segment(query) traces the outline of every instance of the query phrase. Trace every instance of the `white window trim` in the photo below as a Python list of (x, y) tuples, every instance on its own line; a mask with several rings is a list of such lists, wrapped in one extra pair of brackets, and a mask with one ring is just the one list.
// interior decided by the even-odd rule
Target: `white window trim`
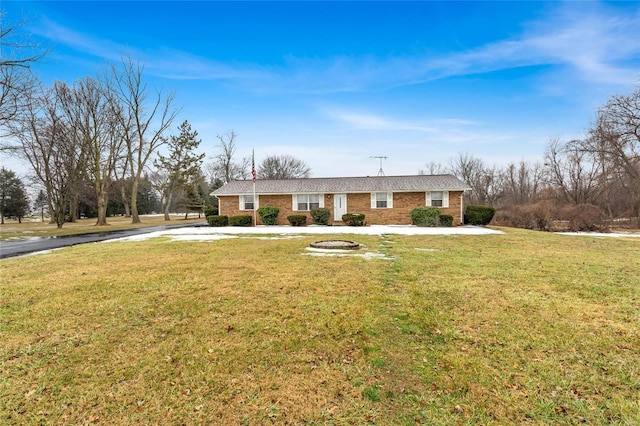
[(258, 194), (255, 195), (254, 202), (254, 209), (249, 209), (245, 208), (245, 196), (253, 196), (253, 194), (244, 194), (239, 196), (239, 210), (246, 210), (250, 211), (257, 210), (259, 207), (259, 198)]
[(371, 195), (371, 203), (370, 205), (371, 209), (389, 209), (393, 208), (393, 192), (386, 192), (387, 206), (385, 207), (377, 207), (377, 194), (381, 193), (385, 193), (381, 191), (379, 192), (372, 192)]
[(319, 205), (320, 209), (325, 207), (324, 202), (324, 194), (322, 193), (309, 193), (307, 194), (293, 194), (292, 197), (292, 210), (295, 211), (310, 211), (310, 209), (308, 210), (299, 210), (298, 207), (298, 195), (302, 195), (306, 196), (317, 195), (319, 199)]
[(432, 191), (426, 192), (426, 206), (431, 206), (431, 193), (434, 192), (442, 192), (443, 194), (442, 204), (441, 208), (448, 208), (449, 206), (449, 191), (443, 191), (445, 190), (441, 191)]

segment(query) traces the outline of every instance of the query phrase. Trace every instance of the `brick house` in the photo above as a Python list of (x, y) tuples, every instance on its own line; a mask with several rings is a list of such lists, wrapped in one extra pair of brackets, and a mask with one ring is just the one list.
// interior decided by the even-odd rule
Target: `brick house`
[[(278, 218), (278, 225), (288, 225), (287, 216), (294, 214), (304, 214), (308, 216), (307, 223), (312, 223), (310, 210), (319, 207), (329, 208), (331, 212), (330, 224), (341, 224), (343, 213), (364, 213), (367, 224), (411, 224), (410, 212), (413, 208), (421, 206), (435, 206), (441, 209), (442, 213), (454, 216), (454, 224), (461, 224), (463, 217), (463, 192), (471, 188), (453, 175), (415, 175), (411, 176), (343, 177), (331, 178), (313, 178), (270, 180), (257, 180), (255, 184), (255, 200), (252, 180), (232, 181), (212, 192), (219, 202), (219, 214), (227, 216), (252, 215), (254, 210), (262, 206), (278, 207), (280, 211)], [(259, 214), (256, 221), (261, 224)]]

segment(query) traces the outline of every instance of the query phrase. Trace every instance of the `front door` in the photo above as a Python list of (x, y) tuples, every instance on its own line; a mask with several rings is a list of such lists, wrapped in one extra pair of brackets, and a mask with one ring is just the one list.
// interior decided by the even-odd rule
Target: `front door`
[(347, 213), (347, 194), (334, 194), (334, 221), (342, 221), (342, 216)]

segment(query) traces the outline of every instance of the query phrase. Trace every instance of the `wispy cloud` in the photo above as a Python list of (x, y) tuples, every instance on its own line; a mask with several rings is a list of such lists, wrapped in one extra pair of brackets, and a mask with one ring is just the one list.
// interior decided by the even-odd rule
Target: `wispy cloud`
[[(401, 118), (362, 111), (348, 110), (344, 108), (325, 108), (322, 112), (326, 116), (345, 127), (348, 131), (367, 132), (379, 139), (379, 143), (383, 145), (389, 142), (385, 140), (385, 135), (394, 135), (394, 149), (401, 150), (403, 143), (413, 147), (436, 143), (441, 146), (450, 146), (468, 147), (504, 144), (513, 142), (518, 138), (512, 133), (489, 128), (481, 123), (476, 121), (457, 118), (441, 118), (421, 120)], [(398, 135), (403, 135), (404, 142), (397, 141)], [(372, 140), (369, 145), (375, 146), (376, 142)]]
[(149, 50), (114, 42), (110, 40), (89, 35), (61, 25), (46, 18), (42, 18), (39, 26), (34, 29), (34, 33), (52, 40), (57, 44), (79, 52), (87, 56), (93, 57), (102, 62), (119, 62), (124, 55), (129, 55), (144, 62), (146, 70), (156, 76), (170, 79), (185, 80), (195, 80), (218, 79), (240, 80), (258, 78), (263, 79), (269, 74), (254, 65), (246, 66), (239, 64), (227, 64), (214, 61), (207, 58), (176, 49), (164, 47)]
[[(255, 92), (331, 93), (372, 90), (381, 90), (454, 77), (536, 65), (548, 65), (570, 70), (573, 77), (586, 81), (605, 84), (628, 84), (640, 81), (639, 61), (640, 51), (640, 9), (629, 15), (629, 8), (622, 9), (592, 2), (587, 9), (582, 4), (569, 2), (560, 4), (548, 15), (525, 24), (521, 35), (512, 38), (500, 40), (464, 51), (443, 53), (437, 56), (381, 58), (370, 56), (314, 58), (284, 57), (284, 64), (275, 66), (250, 63), (233, 63), (219, 62), (180, 50), (164, 47), (149, 51), (86, 35), (44, 19), (38, 32), (60, 44), (103, 60), (116, 61), (124, 54), (129, 53), (143, 60), (149, 73), (166, 78), (179, 79), (222, 80), (231, 82), (239, 89)], [(373, 122), (370, 117), (352, 117), (353, 121)]]
[(391, 130), (395, 131), (399, 130), (425, 132), (434, 132), (435, 128), (426, 125), (422, 123), (395, 118), (385, 117), (367, 112), (363, 112), (349, 111), (345, 109), (325, 109), (324, 113), (332, 119), (355, 129), (364, 130)]
[(584, 11), (581, 5), (569, 3), (561, 6), (552, 17), (531, 22), (527, 25), (523, 35), (512, 40), (499, 41), (470, 51), (452, 55), (425, 64), (425, 72), (440, 70), (445, 75), (460, 75), (470, 73), (478, 73), (532, 65), (553, 65), (570, 67), (575, 71), (578, 78), (599, 83), (629, 84), (640, 79), (639, 63), (640, 53), (640, 8), (633, 14), (627, 15), (628, 11), (620, 11), (602, 6), (590, 11)]

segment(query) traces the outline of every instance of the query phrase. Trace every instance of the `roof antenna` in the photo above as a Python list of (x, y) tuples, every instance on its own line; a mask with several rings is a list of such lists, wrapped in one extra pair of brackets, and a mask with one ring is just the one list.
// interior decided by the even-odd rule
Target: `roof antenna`
[(378, 172), (377, 176), (385, 176), (382, 166), (382, 162), (388, 158), (387, 156), (372, 156), (369, 158), (375, 158), (380, 160), (380, 168)]

